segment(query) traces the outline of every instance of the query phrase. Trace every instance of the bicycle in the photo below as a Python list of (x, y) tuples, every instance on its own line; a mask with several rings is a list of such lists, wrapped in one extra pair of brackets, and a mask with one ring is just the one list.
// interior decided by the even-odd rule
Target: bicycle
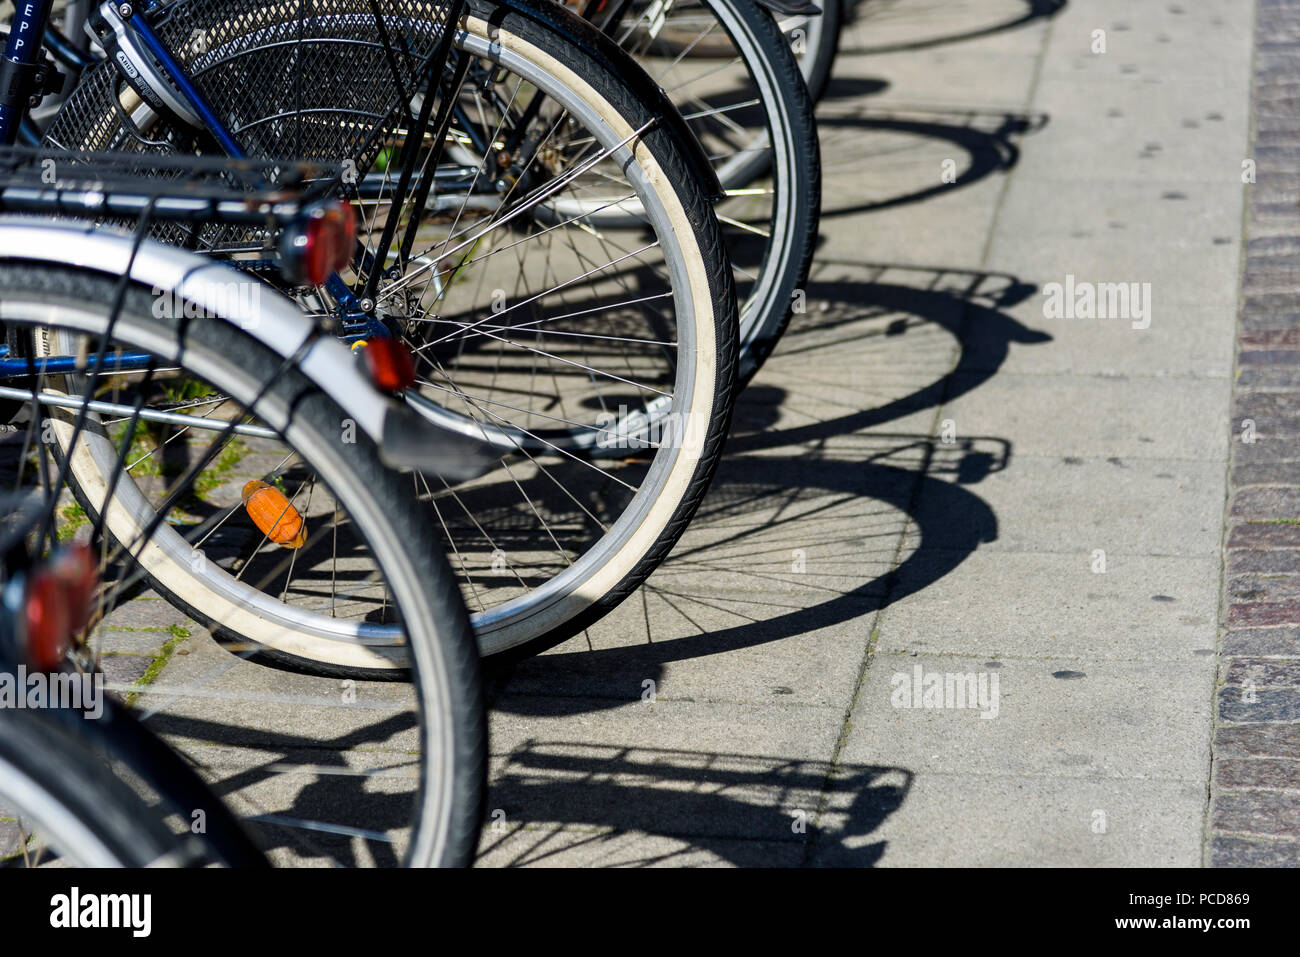
[[(239, 818), (252, 823), (278, 860), (464, 865), (472, 859), (482, 809), (486, 734), (476, 649), (462, 600), (408, 480), (380, 460), (468, 474), (463, 447), (381, 392), (342, 343), (255, 276), (146, 238), (151, 226), (200, 232), (217, 221), (257, 230), (312, 268), (328, 269), (345, 245), (327, 235), (333, 207), (284, 179), (302, 166), (150, 159), (148, 180), (139, 178), (140, 156), (116, 159), (22, 152), (1, 157), (0, 209), (132, 218), (133, 235), (30, 217), (0, 217), (0, 318), (7, 333), (0, 370), (8, 431), (0, 441), (14, 485), (37, 499), (40, 519), (23, 535), (33, 562), (87, 545), (104, 582), (75, 653), (86, 670), (97, 668), (116, 614), (143, 582), (165, 580), (177, 590), (162, 596), (234, 624), (233, 634), (280, 629), (284, 641), (235, 645), (197, 672), (174, 663), (150, 682), (114, 686), (216, 783)], [(391, 678), (399, 662), (410, 683), (376, 685), (275, 671), (258, 664), (269, 648), (290, 661), (308, 637), (361, 668), (334, 672), (361, 677), (372, 660)], [(310, 590), (345, 575), (348, 600)], [(310, 802), (290, 782), (310, 779)], [(198, 172), (217, 182), (177, 182)], [(337, 173), (313, 181), (330, 192)], [(349, 734), (328, 736), (341, 719)]]
[[(581, 7), (581, 14), (633, 56), (668, 93), (707, 153), (727, 197), (715, 206), (733, 265), (740, 304), (738, 385), (750, 382), (785, 330), (804, 290), (818, 230), (820, 206), (820, 155), (812, 102), (800, 77), (800, 64), (771, 14), (777, 7), (748, 0), (590, 0)], [(795, 3), (790, 8), (806, 15), (812, 5)], [(610, 221), (614, 214), (600, 213), (598, 221)]]
[[(33, 499), (19, 495), (17, 501), (8, 498), (0, 549), (6, 569), (0, 589), (0, 807), (0, 867), (35, 868), (53, 864), (89, 867), (194, 866), (263, 867), (268, 861), (242, 827), (192, 769), (104, 693), (91, 676), (50, 651), (72, 645), (82, 620), (90, 620), (97, 579), (93, 555), (76, 546), (35, 562), (24, 546), (33, 526), (44, 518)], [(197, 809), (204, 817), (201, 834), (186, 827)], [(30, 697), (38, 710), (27, 710)]]
[[(461, 576), (483, 653), (538, 649), (579, 631), (627, 596), (666, 555), (694, 511), (716, 466), (731, 407), (737, 311), (734, 284), (710, 201), (722, 192), (695, 138), (660, 90), (605, 37), (554, 3), (472, 1), (464, 4), (381, 3), (378, 20), (368, 4), (344, 0), (316, 3), (305, 21), (296, 3), (188, 0), (119, 23), (151, 52), (135, 71), (145, 76), (162, 50), (172, 88), (226, 122), (193, 127), (128, 83), (109, 62), (92, 69), (47, 131), (52, 146), (193, 152), (265, 152), (288, 143), (299, 157), (349, 161), (355, 176), (350, 195), (364, 210), (358, 252), (346, 274), (291, 291), (308, 313), (332, 316), (341, 339), (353, 343), (397, 335), (416, 356), (417, 388), (404, 391), (405, 402), (431, 420), (495, 448), (498, 465), (492, 474), (458, 485), (416, 478)], [(248, 244), (241, 235), (211, 231), (195, 239), (199, 248), (237, 253)], [(636, 229), (614, 228), (592, 220), (597, 211), (639, 210)], [(571, 198), (600, 200), (577, 216), (556, 212)]]
[(83, 867), (132, 867), (177, 864), (191, 860), (189, 849), (166, 826), (151, 806), (100, 765), (96, 754), (56, 724), (37, 714), (0, 708), (0, 867), (40, 867), (55, 863)]
[[(666, 89), (707, 151), (725, 194), (716, 207), (733, 261), (740, 301), (738, 382), (749, 382), (784, 331), (806, 279), (816, 237), (820, 204), (820, 162), (812, 100), (797, 78), (807, 62), (807, 27), (821, 24), (822, 14), (810, 0), (653, 0), (584, 0), (561, 0), (617, 43)], [(46, 27), (46, 43), (69, 70), (78, 72), (93, 62), (54, 27)], [(588, 222), (610, 222), (629, 213), (619, 209), (590, 210)], [(560, 212), (575, 206), (560, 201), (555, 204)], [(770, 173), (770, 180), (754, 189), (755, 182)], [(772, 16), (785, 16), (778, 29)]]

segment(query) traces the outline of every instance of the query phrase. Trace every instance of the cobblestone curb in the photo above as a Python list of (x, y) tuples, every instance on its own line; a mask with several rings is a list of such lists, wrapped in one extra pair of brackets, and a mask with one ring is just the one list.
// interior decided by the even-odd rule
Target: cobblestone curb
[(1216, 866), (1300, 866), (1300, 0), (1258, 0), (1254, 92), (1256, 182), (1251, 188), (1238, 337), (1238, 361), (1233, 400), (1233, 447), (1226, 535), (1223, 610), (1207, 836), (1207, 863)]

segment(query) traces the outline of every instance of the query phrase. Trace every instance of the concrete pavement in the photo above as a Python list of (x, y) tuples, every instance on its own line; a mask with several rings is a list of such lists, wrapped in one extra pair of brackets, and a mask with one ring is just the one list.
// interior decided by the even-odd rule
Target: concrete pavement
[[(809, 305), (741, 402), (729, 454), (710, 497), (670, 561), (607, 621), (497, 681), (492, 720), (493, 778), (482, 865), (603, 865), (1199, 865), (1203, 856), (1243, 204), (1243, 161), (1249, 158), (1253, 4), (1213, 0), (1194, 3), (927, 3), (864, 4), (821, 112), (826, 204)], [(1086, 284), (1137, 284), (1118, 318), (1087, 317)], [(1075, 293), (1074, 318), (1050, 318), (1050, 283)]]
[[(1191, 865), (1228, 862), (1241, 841), (1258, 843), (1258, 819), (1289, 820), (1246, 774), (1250, 759), (1293, 760), (1279, 734), (1220, 718), (1217, 830), (1207, 838), (1230, 442), (1241, 417), (1231, 408), (1250, 124), (1255, 3), (1222, 0), (1134, 3), (1117, 0), (865, 0), (845, 36), (835, 81), (820, 113), (825, 180), (822, 240), (803, 313), (739, 403), (727, 457), (704, 505), (669, 561), (626, 603), (588, 632), (492, 680), (492, 779), (481, 866), (560, 865)], [(234, 660), (180, 615), (147, 596), (114, 613), (110, 677), (125, 684), (153, 669), (172, 687), (214, 673), (258, 693), (339, 698), (338, 682), (292, 676)], [(1248, 628), (1224, 645), (1223, 678), (1232, 689), (1278, 647)], [(257, 758), (235, 747), (201, 753), (236, 782)], [(1238, 540), (1239, 577), (1268, 571), (1252, 564), (1265, 540), (1250, 530)], [(207, 703), (169, 714), (184, 738), (220, 709)], [(272, 810), (303, 803), (279, 781), (253, 794)], [(352, 731), (337, 707), (292, 717)], [(380, 686), (369, 706), (401, 712), (400, 686)], [(1241, 579), (1225, 593), (1237, 598), (1286, 585)], [(256, 727), (259, 713), (239, 711), (241, 727)], [(385, 748), (410, 748), (399, 733)]]

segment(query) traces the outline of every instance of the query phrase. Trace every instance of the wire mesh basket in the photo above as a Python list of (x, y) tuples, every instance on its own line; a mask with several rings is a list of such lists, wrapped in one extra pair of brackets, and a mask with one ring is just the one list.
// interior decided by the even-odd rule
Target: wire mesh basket
[[(399, 142), (421, 100), (445, 74), (448, 45), (439, 42), (463, 4), (458, 0), (178, 0), (149, 16), (152, 27), (248, 156), (261, 159), (286, 156), (343, 165), (342, 184), (354, 183), (374, 166), (382, 151)], [(203, 134), (170, 117), (159, 117), (135, 96), (111, 60), (91, 69), (52, 122), (45, 137), (48, 146), (75, 151), (125, 151), (158, 155), (211, 151)], [(208, 246), (227, 246), (247, 239), (227, 231), (205, 237)]]

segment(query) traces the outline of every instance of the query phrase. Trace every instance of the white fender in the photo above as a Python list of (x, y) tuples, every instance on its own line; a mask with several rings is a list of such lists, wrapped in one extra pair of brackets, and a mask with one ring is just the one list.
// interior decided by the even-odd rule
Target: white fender
[[(132, 257), (133, 238), (118, 231), (86, 224), (21, 216), (0, 216), (0, 260), (32, 260), (63, 264), (120, 277), (130, 265), (131, 278), (144, 286), (167, 291), (240, 328), (283, 357), (294, 355), (314, 331), (314, 322), (288, 298), (232, 266), (146, 238)], [(329, 395), (381, 449), (381, 457), (389, 466), (418, 468), (460, 481), (482, 473), (499, 455), (483, 442), (432, 424), (405, 405), (379, 392), (364, 374), (348, 348), (336, 338), (326, 335), (318, 337), (305, 351), (298, 364), (300, 371)], [(249, 294), (232, 294), (232, 288), (250, 290)]]

